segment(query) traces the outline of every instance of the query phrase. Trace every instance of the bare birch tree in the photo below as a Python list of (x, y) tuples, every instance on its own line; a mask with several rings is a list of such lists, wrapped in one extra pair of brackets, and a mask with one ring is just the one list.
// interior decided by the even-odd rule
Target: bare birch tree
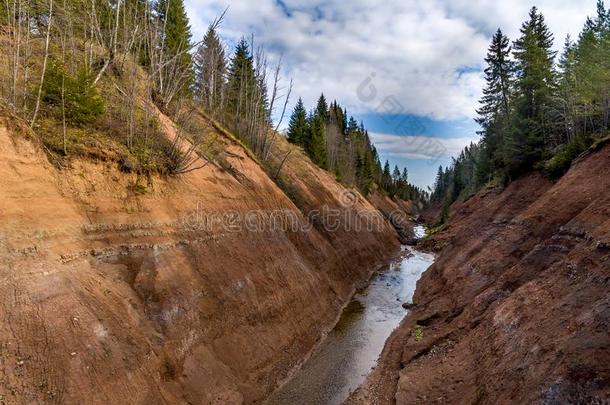
[(32, 118), (30, 124), (31, 127), (34, 127), (39, 110), (42, 93), (46, 71), (49, 55), (49, 49), (53, 16), (53, 0), (49, 0), (49, 11), (46, 36), (44, 57), (41, 76), (40, 82), (38, 90), (38, 94), (36, 100), (36, 104)]

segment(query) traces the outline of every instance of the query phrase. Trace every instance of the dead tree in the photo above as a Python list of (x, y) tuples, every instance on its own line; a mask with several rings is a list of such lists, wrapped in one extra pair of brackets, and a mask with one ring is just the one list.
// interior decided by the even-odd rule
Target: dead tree
[(48, 0), (50, 1), (49, 8), (49, 15), (48, 19), (45, 46), (45, 51), (42, 70), (40, 83), (33, 116), (29, 125), (33, 128), (34, 127), (39, 110), (42, 93), (48, 60), (49, 54), (49, 47), (51, 35), (51, 31), (53, 16), (53, 0)]

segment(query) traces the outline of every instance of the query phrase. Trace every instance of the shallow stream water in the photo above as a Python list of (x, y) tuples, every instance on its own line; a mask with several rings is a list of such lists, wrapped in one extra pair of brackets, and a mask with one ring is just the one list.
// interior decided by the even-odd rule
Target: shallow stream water
[[(435, 256), (404, 246), (404, 257), (388, 265), (373, 276), (369, 285), (362, 291), (356, 294), (347, 306), (337, 324), (293, 378), (269, 398), (265, 404), (321, 404), (328, 405), (341, 404), (364, 380), (376, 363), (386, 340), (408, 312), (402, 307), (403, 303), (412, 301), (417, 281), (421, 275), (433, 262)], [(415, 231), (418, 238), (424, 237), (425, 232), (423, 227), (418, 226)]]

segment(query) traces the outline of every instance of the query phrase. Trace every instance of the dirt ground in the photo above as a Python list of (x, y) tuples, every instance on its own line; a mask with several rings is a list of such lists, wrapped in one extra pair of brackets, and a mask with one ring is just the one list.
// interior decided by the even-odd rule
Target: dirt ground
[(484, 404), (531, 403), (554, 404), (607, 404), (610, 400), (610, 144), (581, 158), (564, 177), (555, 183), (537, 174), (516, 181), (504, 190), (486, 190), (465, 202), (453, 205), (449, 228), (424, 242), (421, 248), (438, 252), (437, 262), (420, 278), (414, 300), (417, 305), (387, 342), (378, 365), (367, 381), (349, 400), (349, 404), (479, 403)]

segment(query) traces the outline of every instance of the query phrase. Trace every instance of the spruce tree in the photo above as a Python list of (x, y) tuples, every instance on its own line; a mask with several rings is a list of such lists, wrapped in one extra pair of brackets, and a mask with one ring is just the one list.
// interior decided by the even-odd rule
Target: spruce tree
[(435, 179), (434, 188), (433, 186), (432, 200), (436, 201), (440, 201), (443, 197), (445, 192), (444, 187), (445, 182), (444, 179), (444, 170), (442, 166), (443, 165), (439, 166), (437, 174)]
[(179, 53), (188, 49), (192, 37), (188, 19), (184, 5), (183, 0), (158, 0), (155, 7), (158, 17), (165, 27), (164, 36), (164, 47), (174, 55)]
[(518, 93), (516, 104), (514, 127), (506, 147), (505, 162), (511, 174), (517, 174), (521, 171), (532, 167), (543, 157), (545, 145), (550, 130), (548, 112), (552, 102), (555, 85), (554, 59), (556, 52), (552, 50), (553, 36), (546, 25), (544, 18), (534, 6), (529, 13), (529, 20), (522, 24), (521, 36), (514, 44), (514, 55), (517, 61), (517, 71), (516, 88)]
[(610, 122), (610, 55), (610, 17), (610, 11), (605, 11), (603, 1), (598, 1), (596, 18), (588, 18), (574, 50), (576, 62), (575, 67), (575, 74), (578, 84), (578, 103), (584, 106), (580, 114), (580, 132), (587, 136), (598, 132), (605, 132)]
[[(185, 9), (183, 0), (158, 0), (155, 7), (159, 19), (164, 29), (163, 36), (163, 48), (169, 59), (176, 57), (177, 61), (176, 68), (187, 70), (192, 69), (192, 57), (188, 51), (191, 45), (191, 40), (192, 36), (187, 15)], [(190, 81), (184, 87), (190, 87)]]
[(327, 149), (325, 135), (325, 128), (324, 117), (316, 113), (311, 114), (309, 128), (309, 138), (308, 153), (314, 163), (323, 168), (327, 168)]
[(381, 172), (381, 164), (380, 160), (379, 155), (375, 146), (371, 144), (371, 151), (374, 168), (376, 174), (380, 174)]
[(216, 30), (217, 25), (214, 22), (208, 29), (202, 43), (197, 50), (194, 56), (195, 84), (195, 98), (203, 105), (207, 108), (210, 113), (216, 114), (222, 107), (226, 83), (225, 82), (227, 67), (225, 52)]
[(330, 121), (335, 124), (341, 134), (345, 134), (345, 118), (343, 110), (335, 100), (331, 105), (329, 113), (330, 115)]
[(391, 188), (392, 182), (390, 167), (389, 161), (387, 160), (386, 160), (382, 174), (382, 186), (385, 190), (389, 192)]
[(503, 164), (501, 152), (504, 144), (504, 140), (507, 135), (510, 110), (509, 105), (511, 84), (513, 79), (514, 63), (510, 59), (511, 48), (508, 39), (499, 28), (494, 35), (485, 60), (487, 64), (485, 71), (486, 86), (483, 90), (483, 96), (480, 101), (481, 106), (477, 111), (478, 117), (475, 121), (483, 127), (480, 133), (484, 147), (484, 151), (481, 164), (479, 168), (479, 175), (481, 183), (487, 182), (489, 176), (498, 170)]
[(226, 109), (229, 116), (234, 117), (245, 112), (247, 101), (251, 98), (255, 91), (255, 86), (257, 85), (253, 59), (250, 53), (249, 46), (245, 38), (242, 38), (237, 46), (229, 69), (227, 89), (227, 104)]
[(483, 96), (480, 102), (481, 106), (477, 111), (479, 117), (476, 121), (484, 128), (491, 126), (498, 117), (500, 115), (507, 119), (509, 112), (509, 102), (512, 77), (514, 70), (514, 64), (510, 59), (511, 48), (509, 44), (509, 40), (499, 28), (494, 35), (485, 60), (487, 64), (485, 71), (486, 86), (483, 90)]
[(558, 65), (559, 71), (559, 84), (558, 82), (559, 95), (561, 99), (559, 108), (561, 112), (561, 126), (560, 130), (563, 134), (562, 143), (568, 142), (574, 138), (576, 130), (575, 123), (576, 114), (575, 109), (577, 88), (576, 67), (576, 48), (569, 35), (567, 35), (564, 45), (564, 49), (560, 57)]
[(603, 0), (597, 0), (596, 8), (597, 10), (597, 14), (595, 24), (595, 29), (598, 34), (598, 37), (601, 39), (605, 31), (610, 30), (610, 9), (608, 10), (605, 9), (605, 5)]
[(402, 171), (401, 179), (404, 183), (408, 183), (408, 171), (406, 167), (404, 168), (403, 169), (403, 173)]
[(299, 98), (291, 117), (288, 128), (288, 134), (287, 134), (289, 142), (299, 145), (304, 147), (307, 137), (308, 133), (308, 129), (307, 114), (303, 102), (301, 98)]
[(394, 182), (396, 182), (400, 181), (401, 177), (401, 173), (399, 168), (396, 164), (395, 167), (392, 173), (392, 178)]
[(352, 116), (351, 116), (347, 124), (347, 134), (351, 134), (357, 132), (359, 129), (358, 124), (354, 117)]
[(327, 102), (325, 97), (322, 93), (318, 100), (315, 112), (318, 115), (323, 118), (324, 122), (328, 121), (329, 115), (329, 111)]
[(359, 187), (363, 192), (365, 196), (369, 194), (372, 185), (374, 173), (373, 164), (373, 159), (372, 154), (369, 150), (364, 153), (362, 160), (362, 165), (359, 177)]

